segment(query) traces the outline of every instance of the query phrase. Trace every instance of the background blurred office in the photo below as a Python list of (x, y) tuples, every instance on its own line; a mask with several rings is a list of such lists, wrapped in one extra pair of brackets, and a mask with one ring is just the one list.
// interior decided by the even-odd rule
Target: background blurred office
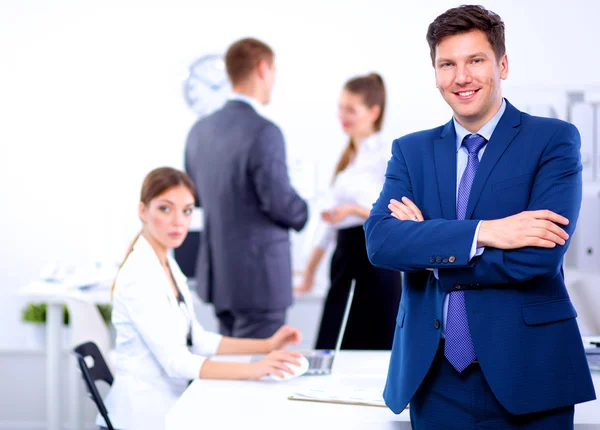
[[(70, 279), (79, 286), (94, 276), (109, 276), (140, 224), (135, 215), (139, 189), (145, 173), (162, 164), (182, 168), (186, 136), (195, 120), (220, 106), (230, 94), (221, 58), (228, 46), (240, 37), (255, 36), (271, 45), (277, 58), (277, 84), (265, 112), (284, 132), (291, 182), (312, 209), (321, 207), (331, 182), (331, 172), (347, 141), (337, 119), (340, 82), (377, 70), (385, 80), (388, 100), (383, 134), (392, 138), (449, 121), (451, 113), (434, 88), (425, 35), (428, 23), (443, 11), (460, 3), (448, 0), (409, 4), (389, 0), (320, 2), (310, 0), (297, 7), (273, 0), (205, 2), (176, 0), (167, 5), (151, 1), (84, 3), (68, 0), (51, 2), (4, 0), (0, 5), (0, 195), (3, 211), (0, 226), (0, 429), (43, 429), (47, 419), (68, 423), (81, 418), (74, 415), (69, 352), (75, 325), (60, 327), (47, 339), (44, 325), (22, 320), (46, 321), (43, 309), (33, 307), (22, 313), (28, 303), (41, 301), (27, 288), (41, 279)], [(568, 286), (583, 334), (600, 334), (600, 262), (600, 161), (598, 141), (600, 110), (600, 58), (594, 55), (592, 41), (600, 40), (600, 4), (583, 0), (530, 0), (488, 0), (483, 5), (499, 13), (509, 25), (506, 40), (512, 76), (504, 84), (504, 95), (519, 109), (543, 116), (554, 116), (574, 122), (581, 132), (584, 169), (584, 200), (577, 230), (565, 264)], [(303, 347), (314, 346), (325, 293), (329, 285), (329, 264), (320, 265), (312, 293), (297, 297), (288, 314), (288, 322), (302, 329)], [(292, 268), (298, 285), (317, 233), (318, 213), (310, 210), (311, 216), (304, 231), (292, 234)], [(218, 330), (212, 307), (196, 301), (196, 315), (206, 330)], [(93, 428), (95, 405), (82, 400), (85, 428)], [(195, 228), (201, 230), (201, 215), (196, 213)], [(48, 411), (48, 405), (56, 405), (59, 411)]]

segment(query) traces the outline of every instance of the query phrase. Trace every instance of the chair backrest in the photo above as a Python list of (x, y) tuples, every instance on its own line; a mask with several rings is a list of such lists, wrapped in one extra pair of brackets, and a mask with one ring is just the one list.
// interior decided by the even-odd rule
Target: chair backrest
[[(100, 413), (104, 419), (108, 429), (113, 430), (112, 424), (109, 419), (107, 411), (96, 385), (96, 380), (102, 380), (112, 386), (113, 380), (113, 376), (96, 344), (92, 342), (87, 342), (74, 348), (74, 352), (76, 356), (84, 381), (92, 399), (96, 405)], [(93, 361), (93, 365), (89, 365), (86, 360), (89, 356)]]
[(99, 311), (95, 304), (86, 300), (85, 297), (78, 297), (73, 294), (66, 299), (66, 304), (69, 310), (71, 331), (71, 346), (73, 348), (86, 342), (94, 342), (97, 346), (104, 357), (106, 357), (109, 368), (114, 364), (110, 362), (110, 353), (111, 337), (110, 332)]
[(200, 243), (201, 232), (189, 231), (181, 245), (174, 249), (174, 257), (180, 268), (186, 277), (194, 279)]

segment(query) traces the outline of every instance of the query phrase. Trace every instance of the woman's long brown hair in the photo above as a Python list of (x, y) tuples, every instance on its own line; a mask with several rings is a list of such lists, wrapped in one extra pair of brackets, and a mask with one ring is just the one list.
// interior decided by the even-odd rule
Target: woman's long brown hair
[[(380, 106), (380, 114), (373, 124), (375, 132), (381, 131), (383, 121), (386, 102), (386, 92), (384, 82), (381, 76), (375, 72), (368, 75), (356, 77), (350, 80), (345, 84), (344, 89), (351, 93), (362, 96), (363, 102), (367, 107)], [(348, 144), (345, 148), (336, 166), (333, 178), (333, 182), (338, 174), (344, 170), (350, 163), (356, 154), (356, 145), (352, 138), (350, 138)]]
[[(192, 181), (186, 173), (170, 167), (162, 167), (152, 170), (145, 178), (142, 187), (140, 200), (144, 205), (148, 206), (151, 201), (170, 189), (177, 186), (185, 186), (195, 197), (195, 189)], [(128, 250), (117, 272), (117, 275), (126, 262), (142, 232), (141, 230), (135, 237), (129, 246)], [(111, 299), (114, 292), (116, 281), (116, 276), (111, 287)]]

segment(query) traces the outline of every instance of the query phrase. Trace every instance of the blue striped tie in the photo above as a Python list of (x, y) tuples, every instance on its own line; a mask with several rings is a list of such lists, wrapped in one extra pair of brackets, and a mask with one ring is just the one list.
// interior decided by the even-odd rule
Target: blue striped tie
[[(445, 356), (457, 371), (461, 372), (469, 366), (476, 358), (475, 352), (469, 327), (465, 303), (464, 291), (454, 291), (449, 293), (449, 299), (446, 325)], [(478, 134), (471, 134), (464, 137), (463, 144), (468, 149), (468, 162), (459, 184), (457, 203), (457, 220), (465, 219), (466, 211), (472, 184), (479, 166), (478, 153), (487, 142), (485, 138)]]

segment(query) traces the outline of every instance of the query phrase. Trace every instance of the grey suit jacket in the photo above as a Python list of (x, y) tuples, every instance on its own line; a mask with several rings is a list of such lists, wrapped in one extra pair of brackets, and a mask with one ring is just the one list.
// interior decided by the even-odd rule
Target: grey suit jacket
[(196, 273), (199, 295), (205, 301), (212, 302), (217, 310), (265, 310), (284, 309), (292, 304), (291, 267), (289, 229), (301, 230), (307, 221), (308, 213), (307, 206), (291, 186), (287, 171), (284, 140), (280, 129), (270, 121), (261, 116), (249, 105), (241, 101), (229, 101), (222, 109), (198, 121), (191, 130), (187, 139), (185, 162), (186, 170), (195, 183), (199, 205), (204, 209), (204, 228), (201, 237)]

